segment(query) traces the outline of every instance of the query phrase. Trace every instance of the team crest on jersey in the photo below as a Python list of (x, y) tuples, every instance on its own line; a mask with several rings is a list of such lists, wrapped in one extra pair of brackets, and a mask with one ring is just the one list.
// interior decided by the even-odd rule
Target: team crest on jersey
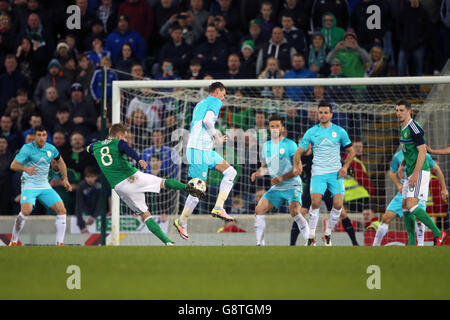
[(49, 158), (50, 158), (52, 154), (51, 151), (47, 151), (47, 154)]
[(205, 172), (202, 173), (203, 177), (207, 178), (206, 177), (207, 173)]
[(280, 153), (282, 156), (285, 152), (285, 149), (283, 148), (280, 149)]
[(407, 138), (407, 132), (405, 132), (404, 135), (405, 138)]
[(337, 137), (337, 133), (336, 132), (332, 132), (332, 137), (335, 138)]
[(26, 195), (25, 197), (24, 195), (22, 199), (25, 201), (27, 199)]

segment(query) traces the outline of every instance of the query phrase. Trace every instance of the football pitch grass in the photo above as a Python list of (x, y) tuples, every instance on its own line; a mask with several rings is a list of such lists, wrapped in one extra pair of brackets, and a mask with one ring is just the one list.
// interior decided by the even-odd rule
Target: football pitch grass
[[(450, 299), (450, 247), (262, 247), (64, 247), (26, 247), (0, 247), (0, 299), (140, 299), (163, 300), (275, 300), (328, 299)], [(74, 283), (74, 273), (66, 273), (71, 264), (79, 267), (81, 289), (68, 290), (67, 282)], [(379, 267), (380, 289), (368, 289), (367, 283), (375, 284), (373, 271), (368, 272), (368, 267), (374, 265)]]

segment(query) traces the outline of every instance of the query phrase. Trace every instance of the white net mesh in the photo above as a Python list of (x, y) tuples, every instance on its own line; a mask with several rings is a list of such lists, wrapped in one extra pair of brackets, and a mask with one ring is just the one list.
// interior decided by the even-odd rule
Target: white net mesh
[[(399, 147), (399, 126), (395, 113), (395, 102), (404, 97), (413, 104), (415, 118), (425, 129), (427, 143), (434, 148), (449, 146), (449, 84), (417, 83), (405, 85), (365, 85), (363, 81), (357, 85), (333, 85), (322, 82), (315, 86), (296, 86), (278, 85), (275, 79), (274, 85), (246, 86), (244, 80), (235, 85), (226, 81), (227, 93), (216, 126), (221, 132), (229, 137), (226, 145), (216, 147), (216, 151), (224, 157), (238, 172), (233, 189), (225, 203), (225, 208), (231, 215), (241, 215), (241, 221), (250, 221), (246, 231), (253, 235), (252, 220), (255, 206), (264, 191), (270, 187), (269, 176), (250, 182), (250, 176), (260, 165), (259, 151), (267, 137), (268, 119), (271, 114), (279, 114), (286, 118), (287, 137), (297, 142), (301, 137), (317, 120), (317, 103), (324, 99), (332, 102), (334, 114), (333, 122), (347, 130), (352, 141), (360, 138), (364, 147), (361, 158), (374, 189), (368, 201), (364, 202), (364, 208), (373, 210), (378, 216), (385, 211), (387, 205), (394, 195), (394, 189), (387, 174), (392, 157)], [(198, 101), (207, 96), (205, 88), (212, 81), (199, 83), (197, 87), (171, 89), (154, 86), (153, 81), (136, 81), (136, 87), (120, 88), (120, 103), (113, 102), (113, 109), (120, 105), (120, 115), (113, 122), (120, 121), (127, 124), (131, 133), (129, 141), (135, 149), (150, 165), (146, 172), (168, 178), (173, 178), (186, 183), (188, 168), (185, 151), (193, 109)], [(171, 222), (183, 208), (186, 193), (173, 191), (164, 191), (160, 194), (147, 194), (147, 203), (152, 214), (162, 216), (162, 220)], [(199, 204), (193, 215), (208, 215), (215, 203), (222, 174), (213, 170), (208, 175), (208, 200)], [(273, 212), (281, 214), (279, 219), (274, 219), (273, 232), (283, 234), (282, 244), (288, 244), (288, 234), (292, 223), (289, 217), (287, 203)], [(214, 234), (222, 225), (217, 219), (201, 219), (199, 233)], [(364, 215), (359, 211), (351, 215), (357, 232), (363, 232), (365, 228)], [(446, 178), (450, 172), (450, 163), (447, 156), (436, 156)], [(123, 203), (120, 207), (121, 219), (129, 217), (131, 213)], [(436, 211), (447, 212), (446, 203), (436, 204)], [(403, 223), (391, 225), (391, 230), (403, 230)], [(130, 244), (149, 244), (148, 240), (136, 240)], [(135, 227), (128, 229), (122, 226), (120, 232), (130, 232)], [(170, 226), (168, 232), (173, 237), (177, 237)], [(431, 191), (432, 198), (441, 191)], [(241, 244), (254, 245), (244, 239)], [(197, 239), (197, 244), (205, 244)]]

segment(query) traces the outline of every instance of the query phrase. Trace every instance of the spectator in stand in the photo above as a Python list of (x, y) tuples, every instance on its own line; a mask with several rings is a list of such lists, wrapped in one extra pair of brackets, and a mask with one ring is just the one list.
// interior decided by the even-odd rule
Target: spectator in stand
[(132, 79), (130, 80), (141, 80), (145, 79), (144, 69), (143, 68), (141, 64), (137, 63), (136, 63), (132, 66), (131, 71), (131, 75)]
[(130, 120), (129, 132), (134, 135), (134, 148), (138, 154), (141, 154), (144, 149), (150, 147), (151, 143), (151, 133), (148, 128), (147, 122), (147, 118), (145, 112), (141, 109), (136, 109), (131, 113)]
[[(107, 105), (110, 106), (112, 97), (112, 81), (118, 80), (117, 73), (111, 70), (111, 58), (107, 57), (103, 57), (101, 60), (100, 67), (106, 66), (107, 70), (107, 79), (106, 83), (107, 89), (106, 88), (107, 100)], [(94, 100), (97, 105), (99, 104), (102, 96), (102, 74), (103, 70), (100, 68), (95, 71), (91, 81), (90, 86), (91, 94)]]
[[(241, 64), (239, 54), (235, 53), (231, 53), (228, 57), (227, 66), (227, 72), (221, 75), (220, 78), (223, 79), (248, 79), (249, 77), (248, 75), (242, 72), (241, 68)], [(233, 91), (232, 89), (234, 88), (228, 88), (228, 93), (229, 91), (231, 95)]]
[[(83, 47), (86, 48), (91, 48), (93, 39), (98, 37), (104, 41), (106, 39), (107, 35), (104, 31), (104, 26), (102, 22), (98, 19), (97, 19), (93, 21), (91, 28), (91, 32), (88, 36), (87, 35), (83, 41)], [(76, 56), (80, 52), (74, 52)]]
[(286, 130), (285, 131), (286, 137), (296, 142), (300, 141), (300, 139), (304, 133), (303, 130), (302, 132), (303, 126), (301, 120), (301, 118), (297, 109), (290, 108), (292, 109), (286, 109), (286, 117), (285, 126)]
[(57, 60), (62, 64), (60, 65), (64, 65), (66, 61), (70, 60), (69, 59), (74, 57), (74, 53), (71, 51), (69, 46), (65, 41), (61, 41), (57, 44), (56, 49), (56, 50), (54, 55)]
[(305, 34), (308, 32), (310, 24), (310, 19), (311, 5), (310, 1), (294, 0), (285, 0), (281, 9), (278, 20), (281, 24), (283, 15), (287, 15), (292, 16), (294, 21), (294, 25), (298, 28)]
[(12, 171), (10, 170), (10, 166), (13, 159), (12, 155), (8, 149), (8, 142), (6, 137), (0, 135), (0, 187), (2, 191), (0, 194), (0, 215), (7, 215), (11, 214), (11, 195)]
[(326, 63), (326, 59), (328, 52), (327, 47), (325, 43), (324, 38), (321, 32), (315, 32), (312, 36), (312, 42), (309, 48), (309, 56), (308, 63), (310, 70), (314, 72), (318, 77), (323, 77), (329, 74), (329, 64)]
[(81, 23), (80, 24), (81, 28), (72, 30), (73, 34), (76, 36), (76, 40), (79, 46), (81, 51), (85, 51), (89, 48), (84, 48), (84, 39), (87, 38), (90, 33), (92, 25), (96, 18), (94, 14), (88, 12), (87, 8), (88, 4), (88, 0), (76, 0), (76, 5), (79, 7), (81, 15), (80, 19)]
[(53, 132), (54, 127), (57, 122), (56, 114), (57, 110), (61, 107), (61, 101), (59, 100), (59, 96), (56, 88), (51, 86), (46, 89), (44, 101), (42, 103), (38, 108), (43, 119), (43, 124), (49, 131)]
[(122, 46), (120, 55), (114, 63), (114, 68), (118, 70), (117, 75), (118, 73), (118, 79), (121, 80), (129, 80), (129, 75), (131, 71), (131, 67), (136, 63), (140, 63), (140, 61), (136, 59), (136, 58), (133, 51), (132, 52), (132, 48), (128, 43), (124, 43)]
[(388, 68), (388, 64), (386, 60), (385, 59), (382, 47), (378, 45), (374, 45), (370, 50), (369, 54), (370, 56), (370, 62), (366, 64), (365, 77), (383, 77), (387, 76)]
[(13, 54), (8, 54), (5, 59), (4, 64), (6, 72), (0, 75), (0, 115), (3, 114), (7, 106), (9, 100), (16, 95), (18, 89), (21, 88), (27, 90), (29, 89), (29, 84), (27, 78), (18, 70), (17, 66), (18, 66), (16, 58)]
[(4, 115), (1, 117), (0, 124), (1, 133), (0, 131), (0, 137), (4, 137), (7, 141), (7, 146), (9, 153), (14, 154), (18, 150), (22, 143), (21, 144), (21, 139), (19, 133), (13, 130), (13, 123), (10, 116), (8, 115)]
[[(43, 125), (43, 121), (42, 116), (38, 113), (36, 113), (31, 116), (29, 123), (30, 124), (30, 128), (22, 132), (22, 139), (21, 143), (25, 142), (26, 140), (27, 135), (31, 133), (34, 133), (34, 129), (38, 127)], [(46, 129), (47, 134), (47, 138), (46, 142), (51, 143), (52, 143), (52, 137), (48, 129)]]
[(249, 79), (257, 78), (256, 77), (256, 56), (254, 53), (254, 41), (252, 40), (247, 40), (242, 43), (240, 55), (241, 65), (241, 69), (243, 73), (247, 75)]
[(230, 31), (227, 25), (227, 22), (224, 16), (220, 14), (214, 15), (216, 16), (211, 15), (208, 19), (208, 26), (209, 24), (213, 24), (215, 25), (218, 32), (218, 41), (225, 43), (229, 49), (229, 51), (233, 52), (236, 51), (237, 34), (234, 33)]
[(294, 24), (294, 18), (291, 13), (285, 12), (281, 17), (281, 23), (284, 36), (288, 43), (291, 47), (295, 48), (298, 53), (306, 54), (307, 48), (307, 44), (305, 36), (302, 30), (297, 28)]
[(71, 100), (67, 104), (70, 114), (70, 119), (74, 124), (74, 131), (77, 131), (81, 133), (86, 137), (95, 130), (95, 126), (97, 117), (97, 113), (93, 105), (84, 101), (83, 96), (83, 89), (80, 83), (73, 83), (71, 87)]
[(147, 0), (126, 0), (119, 5), (118, 15), (124, 15), (130, 18), (129, 28), (134, 31), (140, 34), (140, 35), (145, 42), (149, 40), (153, 30), (154, 20), (154, 14), (152, 9)]
[[(375, 190), (368, 174), (366, 167), (362, 161), (362, 157), (364, 149), (363, 143), (360, 138), (353, 138), (352, 142), (355, 152), (355, 156), (349, 167), (348, 174), (345, 178), (344, 182), (346, 191), (345, 196), (345, 202), (346, 206), (350, 212), (362, 212), (363, 210), (368, 208), (370, 196), (375, 195)], [(345, 153), (342, 159), (345, 161), (349, 153)]]
[(39, 16), (41, 21), (44, 27), (48, 30), (49, 34), (54, 32), (52, 24), (52, 20), (50, 16), (50, 12), (42, 7), (37, 0), (27, 0), (23, 7), (14, 8), (13, 11), (15, 14), (15, 23), (19, 29), (17, 31), (22, 32), (26, 25), (27, 25), (28, 19), (31, 14), (35, 14)]
[(131, 120), (131, 116), (132, 112), (138, 109), (142, 110), (146, 113), (147, 123), (147, 128), (151, 131), (158, 128), (161, 128), (161, 116), (163, 111), (164, 105), (161, 99), (156, 98), (152, 96), (152, 89), (146, 88), (142, 88), (139, 95), (137, 95), (131, 100), (126, 113), (126, 122), (129, 124)]
[(204, 9), (203, 4), (204, 4), (203, 0), (190, 0), (190, 10), (187, 12), (192, 14), (194, 20), (193, 24), (197, 25), (197, 27), (201, 29), (203, 34), (206, 28), (207, 21), (210, 14), (207, 10)]
[(342, 71), (342, 64), (339, 59), (335, 58), (331, 61), (330, 68), (330, 73), (328, 76), (328, 78), (345, 78), (346, 76)]
[[(424, 69), (425, 74), (439, 75), (441, 70), (446, 62), (447, 57), (443, 52), (443, 47), (441, 44), (445, 42), (445, 39), (442, 34), (442, 24), (440, 21), (440, 1), (426, 0), (422, 0), (421, 3), (424, 8), (427, 12), (429, 16), (430, 20), (430, 35), (427, 43)], [(390, 52), (386, 52), (386, 46), (384, 40), (383, 42), (384, 50), (389, 59)]]
[(327, 63), (331, 63), (334, 58), (337, 58), (342, 64), (343, 74), (349, 77), (364, 77), (364, 73), (365, 69), (364, 64), (371, 62), (369, 54), (362, 48), (358, 44), (357, 38), (355, 33), (351, 31), (347, 31), (344, 38), (344, 41), (339, 42), (336, 46), (328, 55), (326, 59)]
[(93, 100), (89, 87), (91, 79), (92, 79), (95, 69), (92, 62), (88, 59), (87, 55), (83, 54), (79, 54), (77, 57), (78, 64), (77, 69), (77, 74), (74, 81), (80, 83), (84, 90), (83, 94), (87, 102), (92, 102)]
[(47, 58), (47, 53), (43, 46), (39, 48), (33, 45), (30, 39), (25, 36), (21, 40), (17, 48), (16, 55), (17, 60), (18, 64), (18, 70), (27, 78), (30, 89), (33, 91), (39, 79), (39, 78), (45, 71), (45, 62)]
[[(305, 57), (301, 54), (295, 54), (292, 60), (292, 67), (290, 71), (284, 74), (283, 78), (287, 79), (292, 78), (316, 78), (316, 74), (306, 67), (305, 62)], [(286, 87), (286, 92), (290, 99), (294, 101), (298, 101), (305, 100), (307, 96), (312, 92), (311, 87)]]
[(182, 32), (182, 38), (188, 45), (192, 46), (196, 44), (200, 40), (204, 33), (202, 28), (200, 28), (194, 23), (194, 19), (191, 13), (185, 12), (178, 12), (171, 16), (167, 21), (161, 28), (159, 32), (160, 35), (165, 41), (171, 38), (171, 33), (174, 27), (179, 26)]
[[(367, 51), (369, 51), (374, 42), (381, 44), (384, 38), (385, 33), (392, 28), (392, 21), (390, 5), (386, 0), (362, 0), (356, 4), (351, 13), (351, 25), (355, 32), (358, 38), (359, 45)], [(380, 9), (380, 28), (368, 28), (368, 19), (374, 14), (367, 8), (374, 5)]]
[[(181, 79), (179, 75), (174, 72), (173, 62), (169, 59), (164, 59), (161, 68), (162, 73), (161, 74), (155, 77), (155, 80), (177, 80)], [(171, 91), (173, 90), (171, 89), (167, 89)]]
[(256, 18), (261, 22), (261, 36), (264, 41), (266, 41), (270, 40), (272, 34), (272, 30), (276, 25), (275, 16), (273, 12), (273, 8), (272, 3), (268, 1), (264, 1), (261, 5), (260, 12)]
[(89, 166), (96, 168), (98, 168), (97, 164), (94, 157), (85, 150), (85, 138), (81, 133), (74, 131), (70, 138), (71, 153), (67, 160), (65, 159), (67, 166), (67, 168), (75, 171), (77, 177), (79, 177), (76, 182), (80, 182), (80, 178), (84, 178), (84, 169)]
[(117, 13), (118, 11), (117, 3), (112, 0), (101, 0), (101, 4), (97, 10), (96, 13), (97, 18), (103, 23), (105, 33), (109, 34), (110, 33), (115, 29), (117, 25), (118, 15)]
[(76, 71), (77, 66), (76, 64), (76, 60), (74, 57), (70, 57), (62, 66), (61, 70), (64, 77), (71, 83), (74, 81), (77, 75), (77, 69)]
[(337, 26), (336, 18), (332, 13), (328, 12), (323, 15), (322, 20), (322, 24), (321, 33), (323, 34), (325, 41), (328, 50), (333, 50), (338, 43), (344, 40), (344, 38), (346, 31), (343, 29)]
[(125, 43), (129, 43), (133, 49), (133, 52), (135, 52), (137, 58), (142, 61), (146, 58), (147, 51), (146, 44), (142, 38), (137, 32), (129, 30), (129, 18), (124, 15), (120, 15), (118, 19), (117, 25), (117, 29), (113, 32), (109, 34), (106, 40), (105, 49), (111, 52), (111, 57), (112, 61), (115, 61), (119, 55), (123, 44)]
[(70, 117), (70, 113), (69, 108), (65, 105), (64, 105), (59, 109), (57, 110), (56, 115), (57, 121), (54, 127), (54, 132), (59, 131), (64, 133), (66, 141), (70, 141), (70, 137), (74, 131), (75, 126), (73, 122), (69, 121)]
[(0, 45), (0, 57), (3, 58), (7, 54), (12, 54), (16, 52), (16, 48), (17, 40), (15, 31), (12, 27), (12, 23), (10, 15), (4, 12), (1, 12), (0, 17), (0, 36), (1, 40)]
[[(284, 77), (284, 71), (279, 68), (278, 58), (270, 57), (267, 60), (266, 64), (266, 68), (259, 74), (258, 79), (280, 79)], [(270, 97), (272, 96), (272, 92), (270, 87), (265, 87), (261, 92), (261, 96), (266, 97)]]
[(104, 41), (102, 38), (98, 37), (94, 37), (91, 42), (92, 46), (92, 50), (84, 52), (84, 53), (93, 64), (94, 67), (97, 68), (100, 66), (100, 62), (101, 58), (107, 56), (107, 57), (111, 57), (111, 52), (107, 50), (104, 49)]
[(204, 76), (202, 69), (201, 63), (199, 59), (194, 58), (190, 60), (189, 69), (185, 77), (185, 79), (190, 80), (202, 80)]
[(219, 74), (225, 71), (226, 62), (227, 60), (228, 50), (225, 44), (222, 43), (217, 40), (218, 34), (217, 28), (213, 25), (208, 25), (205, 33), (206, 41), (200, 44), (194, 52), (194, 57), (200, 60), (204, 72), (214, 75)]
[(349, 27), (349, 13), (347, 1), (337, 0), (314, 0), (311, 11), (311, 30), (315, 30), (319, 28), (323, 27), (323, 20), (321, 21), (322, 18), (325, 13), (332, 13), (334, 17), (336, 17), (335, 21), (337, 26), (345, 30)]
[(290, 63), (293, 57), (298, 52), (291, 46), (290, 46), (284, 36), (282, 29), (279, 27), (274, 27), (272, 31), (272, 36), (270, 40), (264, 44), (263, 48), (259, 51), (257, 59), (256, 70), (257, 74), (260, 74), (266, 62), (269, 57), (273, 57), (278, 59), (280, 68), (284, 71), (288, 70), (290, 66)]
[[(171, 178), (177, 177), (181, 160), (176, 150), (163, 144), (164, 138), (161, 130), (157, 129), (152, 132), (152, 146), (146, 149), (142, 152), (141, 159), (148, 163), (153, 155), (158, 155), (160, 158), (162, 163), (161, 166), (161, 172)], [(150, 173), (152, 169), (150, 165), (143, 171)]]
[(262, 48), (265, 42), (261, 34), (261, 26), (262, 24), (260, 19), (252, 19), (249, 23), (249, 33), (243, 37), (241, 39), (240, 43), (242, 43), (248, 40), (252, 40), (254, 43), (254, 51), (257, 52)]
[(211, 14), (215, 16), (219, 15), (223, 17), (226, 21), (226, 26), (228, 26), (228, 30), (233, 34), (234, 34), (233, 38), (236, 38), (238, 36), (239, 28), (239, 10), (237, 6), (237, 1), (227, 0), (218, 0), (217, 2), (213, 2), (211, 6), (211, 11), (210, 9)]
[[(154, 9), (155, 23), (154, 28), (159, 32), (163, 26), (171, 17), (179, 12), (179, 7), (176, 1), (170, 0), (161, 0), (152, 8)], [(158, 45), (162, 43), (158, 33), (155, 31), (156, 44)]]
[(62, 102), (67, 101), (70, 96), (70, 82), (62, 76), (61, 65), (58, 60), (52, 59), (48, 65), (47, 70), (48, 70), (48, 74), (40, 78), (38, 83), (34, 91), (33, 100), (37, 107), (39, 108), (45, 98), (45, 92), (48, 87), (53, 86), (56, 88), (60, 98)]
[(68, 158), (71, 151), (70, 147), (67, 142), (66, 138), (63, 132), (59, 131), (55, 131), (53, 134), (52, 139), (52, 144), (56, 147), (63, 158)]
[(35, 12), (29, 15), (27, 24), (25, 28), (18, 37), (20, 38), (27, 37), (31, 40), (33, 45), (33, 49), (39, 49), (41, 48), (46, 51), (46, 55), (50, 56), (54, 49), (55, 45), (53, 38), (49, 32), (46, 28), (42, 26), (40, 17)]
[[(10, 115), (13, 120), (14, 124), (13, 129), (14, 127), (16, 131), (20, 132), (28, 128), (28, 123), (30, 119), (32, 114), (35, 112), (36, 108), (34, 103), (28, 99), (28, 94), (26, 90), (22, 89), (18, 89), (17, 92), (16, 97), (12, 98), (8, 101), (8, 106), (4, 114)], [(13, 117), (13, 113), (17, 113), (17, 115)], [(15, 109), (18, 112), (14, 112)]]
[[(431, 22), (427, 12), (420, 3), (419, 0), (410, 0), (410, 3), (405, 6), (401, 11), (399, 16), (397, 28), (398, 30), (397, 36), (399, 40), (398, 69), (398, 76), (408, 76), (406, 75), (422, 76), (423, 74), (424, 57), (426, 44), (430, 35)], [(411, 56), (413, 59), (413, 71), (408, 68)]]
[(192, 56), (193, 47), (187, 43), (183, 38), (183, 30), (181, 26), (174, 24), (170, 31), (171, 40), (167, 41), (162, 48), (160, 52), (159, 59), (159, 63), (154, 68), (158, 70), (164, 59), (169, 59), (173, 62), (174, 68), (176, 72), (183, 76), (185, 75), (189, 66), (189, 61), (191, 60)]

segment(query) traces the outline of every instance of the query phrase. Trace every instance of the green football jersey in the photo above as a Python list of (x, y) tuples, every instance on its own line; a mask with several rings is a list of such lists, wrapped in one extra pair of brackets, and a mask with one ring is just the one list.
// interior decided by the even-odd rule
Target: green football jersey
[(121, 153), (118, 146), (120, 139), (107, 139), (92, 144), (92, 150), (87, 150), (93, 154), (101, 170), (113, 189), (118, 183), (119, 183), (139, 171), (129, 163), (126, 154)]
[[(416, 165), (418, 155), (418, 151), (417, 146), (425, 144), (425, 140), (424, 131), (422, 127), (418, 123), (411, 119), (405, 128), (400, 128), (400, 142), (402, 150), (404, 155), (404, 159), (406, 164), (406, 170), (408, 178), (413, 173)], [(425, 158), (422, 168), (423, 171), (430, 171), (429, 161)]]

